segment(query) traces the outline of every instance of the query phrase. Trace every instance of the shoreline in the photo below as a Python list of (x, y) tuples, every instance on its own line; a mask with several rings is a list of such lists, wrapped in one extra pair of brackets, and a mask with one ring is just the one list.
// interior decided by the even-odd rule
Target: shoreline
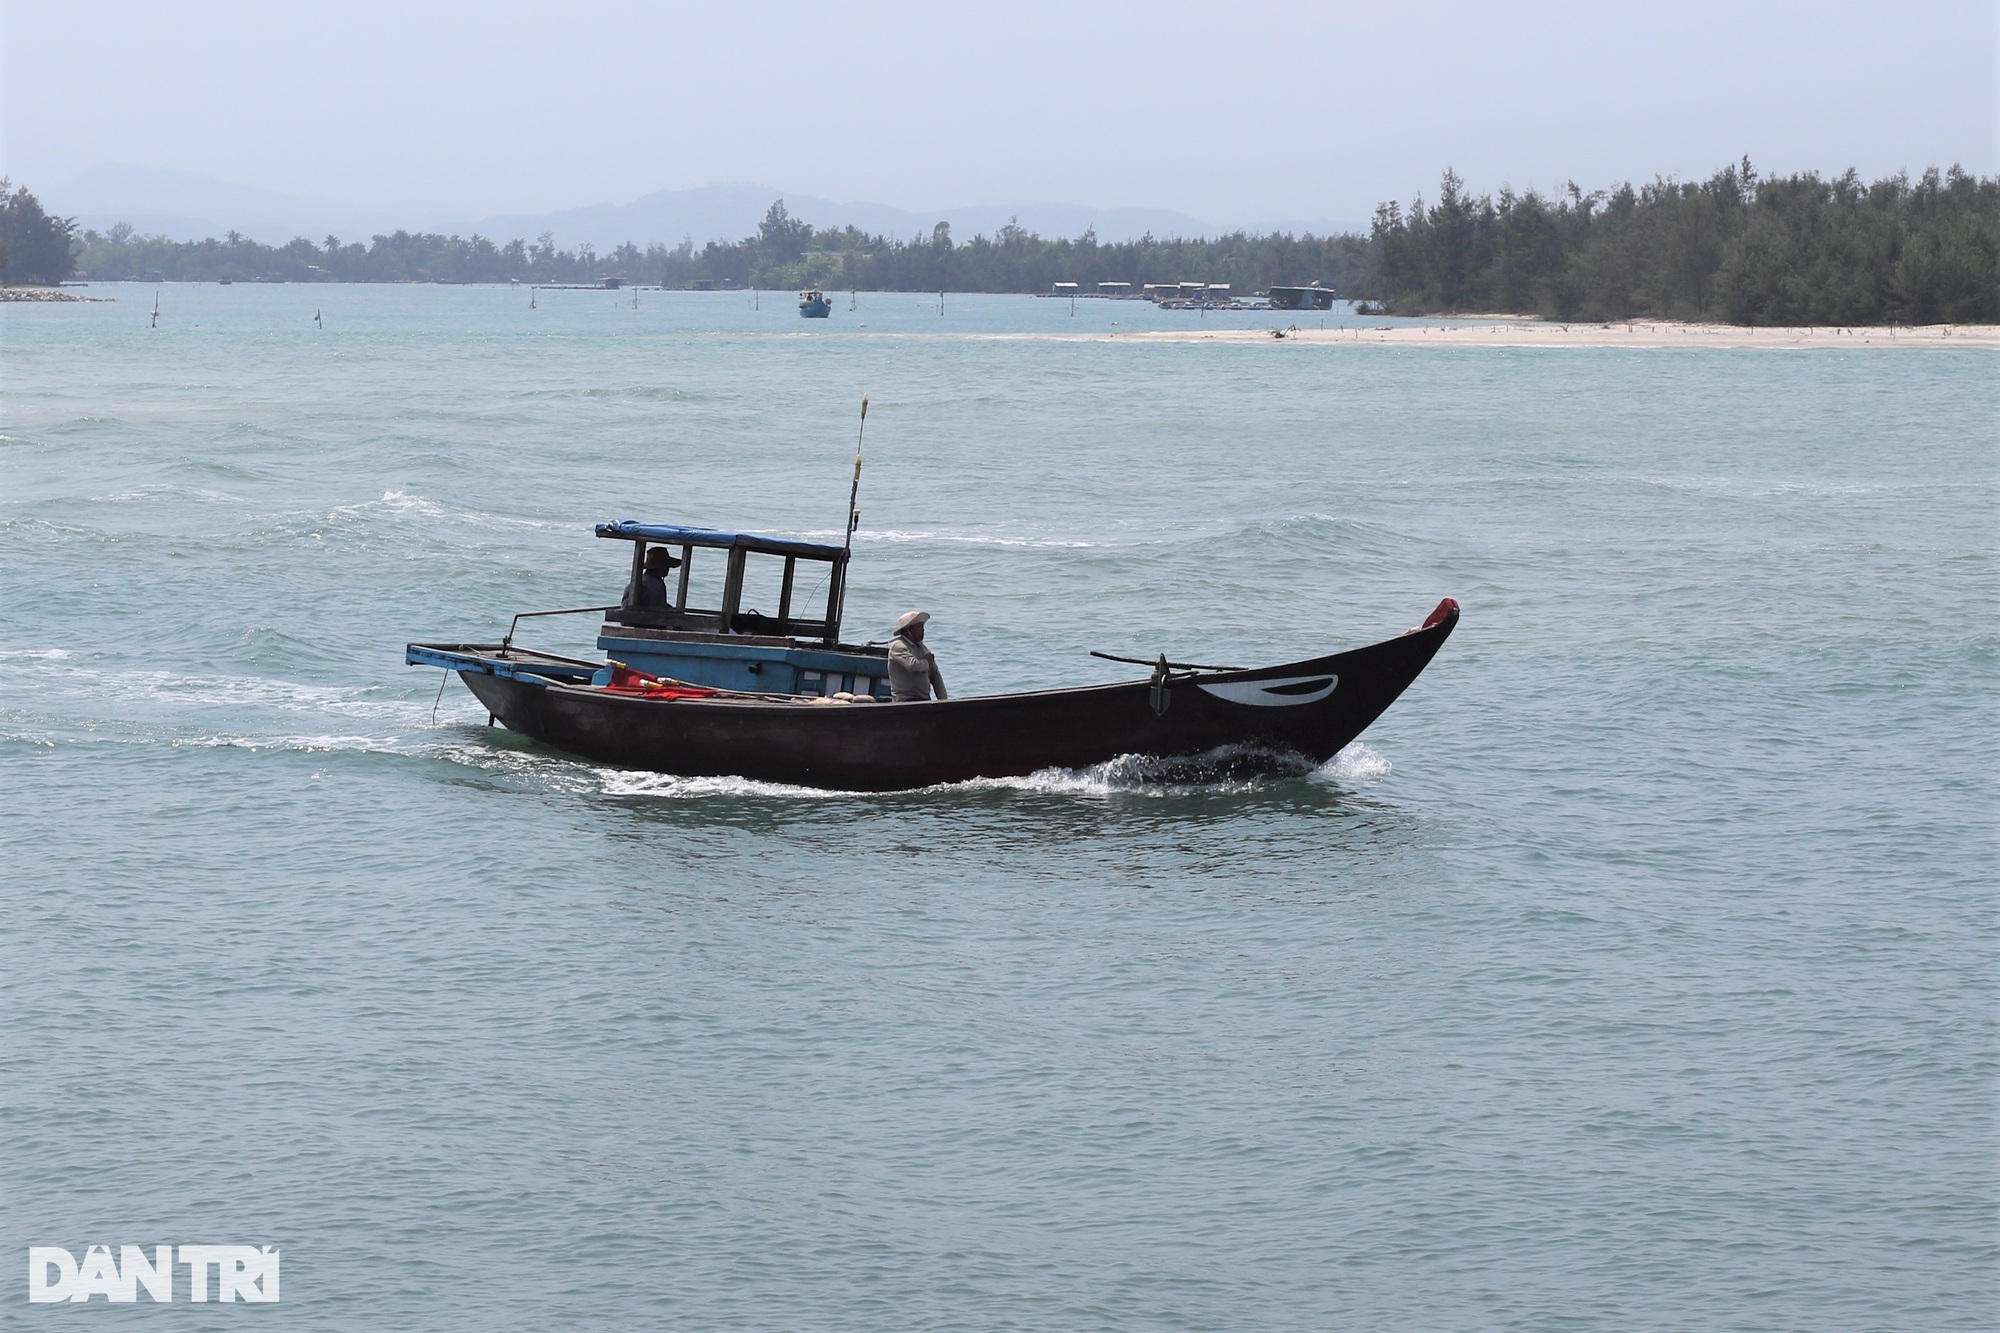
[(1496, 347), (1767, 348), (1945, 347), (2000, 349), (2000, 325), (1860, 326), (1767, 327), (1644, 321), (1611, 324), (1546, 322), (1516, 318), (1504, 322), (1349, 326), (1325, 329), (1293, 327), (1253, 330), (1151, 330), (1097, 335), (1093, 340), (1133, 342), (1255, 342), (1358, 345), (1375, 344)]

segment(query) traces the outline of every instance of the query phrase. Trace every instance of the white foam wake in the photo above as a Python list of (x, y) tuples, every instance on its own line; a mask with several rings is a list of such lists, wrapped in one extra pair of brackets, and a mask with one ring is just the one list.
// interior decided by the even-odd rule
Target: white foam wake
[(1361, 742), (1356, 741), (1351, 743), (1318, 770), (1318, 774), (1344, 781), (1378, 781), (1389, 776), (1394, 768), (1386, 756)]
[(539, 771), (542, 779), (583, 792), (594, 791), (613, 796), (685, 801), (738, 798), (827, 800), (858, 799), (875, 801), (933, 797), (954, 792), (1005, 791), (1095, 799), (1121, 795), (1162, 797), (1198, 792), (1238, 792), (1270, 783), (1310, 776), (1350, 783), (1379, 781), (1393, 771), (1387, 757), (1357, 741), (1323, 766), (1293, 752), (1248, 746), (1226, 746), (1199, 756), (1176, 758), (1127, 755), (1082, 769), (1048, 768), (1022, 776), (972, 779), (900, 792), (881, 793), (823, 789), (730, 776), (684, 776), (596, 766), (580, 760), (455, 744), (432, 753), (474, 766)]

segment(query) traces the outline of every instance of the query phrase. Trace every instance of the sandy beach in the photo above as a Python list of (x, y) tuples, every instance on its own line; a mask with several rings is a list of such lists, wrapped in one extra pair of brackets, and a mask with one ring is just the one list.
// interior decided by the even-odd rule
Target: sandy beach
[(1405, 323), (1322, 329), (1301, 324), (1277, 330), (1220, 330), (1199, 328), (1099, 335), (1114, 341), (1190, 342), (1387, 343), (1406, 345), (1509, 347), (1752, 348), (1955, 347), (2000, 348), (2000, 325), (1940, 325), (1909, 327), (1762, 327), (1647, 321), (1623, 323), (1560, 323), (1505, 317), (1413, 325)]

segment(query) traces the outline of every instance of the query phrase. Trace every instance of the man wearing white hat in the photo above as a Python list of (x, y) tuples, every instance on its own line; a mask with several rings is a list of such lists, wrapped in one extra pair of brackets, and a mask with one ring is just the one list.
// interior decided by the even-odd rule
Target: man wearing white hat
[(946, 689), (933, 652), (923, 644), (925, 624), (931, 617), (927, 611), (912, 611), (901, 616), (888, 650), (888, 674), (893, 702), (926, 701), (934, 694), (937, 700), (947, 699)]

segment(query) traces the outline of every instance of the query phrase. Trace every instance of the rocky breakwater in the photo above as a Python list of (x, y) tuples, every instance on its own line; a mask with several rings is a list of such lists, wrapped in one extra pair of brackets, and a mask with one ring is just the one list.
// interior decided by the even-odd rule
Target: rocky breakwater
[(115, 300), (115, 298), (102, 298), (85, 296), (56, 287), (44, 286), (0, 286), (0, 302), (86, 302)]

